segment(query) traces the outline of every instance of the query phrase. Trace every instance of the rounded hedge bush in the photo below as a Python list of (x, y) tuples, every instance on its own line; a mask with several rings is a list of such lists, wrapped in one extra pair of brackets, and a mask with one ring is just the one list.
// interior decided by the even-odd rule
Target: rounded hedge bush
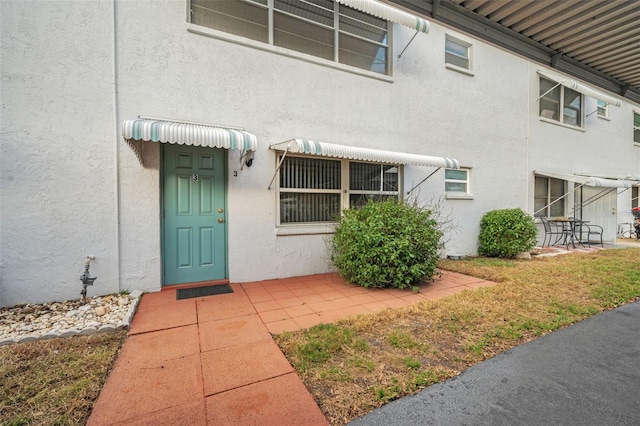
[(479, 246), (479, 254), (490, 257), (497, 257), (510, 258), (514, 257), (519, 253), (528, 251), (535, 246), (537, 238), (537, 229), (533, 217), (527, 214), (522, 210), (518, 208), (510, 209), (494, 210), (487, 213), (482, 217), (480, 225)]
[(366, 287), (380, 287), (405, 288), (415, 286), (420, 280), (433, 278), (439, 257), (438, 249), (442, 233), (430, 210), (393, 199), (382, 201), (371, 201), (360, 209), (345, 210), (337, 226), (330, 245), (331, 260), (343, 277), (353, 283)]

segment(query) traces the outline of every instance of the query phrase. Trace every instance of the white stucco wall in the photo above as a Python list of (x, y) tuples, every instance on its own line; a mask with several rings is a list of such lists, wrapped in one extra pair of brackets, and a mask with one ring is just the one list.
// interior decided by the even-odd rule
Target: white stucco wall
[[(276, 226), (276, 189), (267, 189), (276, 169), (275, 153), (267, 146), (296, 137), (341, 144), (457, 158), (462, 166), (471, 168), (471, 198), (442, 200), (443, 213), (457, 229), (448, 236), (447, 252), (468, 255), (476, 253), (480, 218), (492, 209), (519, 207), (533, 212), (533, 169), (573, 172), (618, 173), (621, 169), (639, 172), (640, 149), (629, 143), (633, 105), (611, 108), (610, 122), (589, 115), (583, 132), (539, 121), (537, 111), (537, 65), (434, 23), (429, 34), (418, 34), (398, 60), (397, 54), (408, 45), (414, 31), (394, 25), (394, 77), (388, 81), (283, 55), (188, 31), (185, 0), (115, 2), (115, 27), (111, 1), (38, 2), (39, 8), (20, 1), (2, 1), (2, 147), (1, 193), (2, 281), (0, 305), (78, 297), (85, 255), (96, 255), (90, 271), (99, 278), (89, 294), (131, 289), (160, 290), (162, 281), (160, 173), (160, 146), (146, 142), (143, 168), (119, 134), (121, 121), (141, 115), (240, 127), (257, 135), (259, 147), (252, 167), (240, 169), (239, 152), (228, 151), (228, 257), (230, 281), (242, 282), (330, 271), (326, 249), (327, 234), (279, 236)], [(447, 69), (444, 64), (445, 33), (473, 44), (473, 76)], [(422, 203), (444, 198), (444, 173), (442, 169), (413, 191)], [(430, 174), (433, 168), (405, 167), (405, 193)], [(587, 98), (588, 113), (596, 102)], [(112, 71), (116, 63), (116, 86)]]
[(609, 119), (598, 118), (596, 111), (596, 100), (585, 96), (584, 111), (585, 115), (583, 128), (579, 130), (571, 127), (553, 124), (540, 119), (537, 114), (538, 106), (536, 101), (538, 90), (538, 80), (537, 69), (547, 69), (531, 63), (529, 71), (529, 89), (533, 95), (531, 105), (533, 113), (529, 115), (531, 147), (530, 154), (530, 168), (571, 174), (575, 173), (600, 174), (614, 176), (638, 170), (640, 150), (633, 145), (633, 123), (632, 104), (625, 102), (619, 107), (609, 105)]
[(36, 3), (10, 0), (0, 2), (1, 36), (1, 78), (0, 96), (2, 100), (0, 147), (1, 267), (0, 305), (79, 298), (86, 255), (95, 255), (90, 272), (98, 278), (88, 294), (113, 292), (118, 290), (115, 230), (115, 149), (112, 92), (112, 49), (109, 40), (111, 18), (109, 1), (74, 2), (44, 1)]
[[(530, 106), (532, 112), (529, 116), (530, 147), (529, 152), (529, 169), (566, 174), (583, 174), (607, 177), (623, 177), (629, 175), (636, 175), (640, 169), (640, 147), (633, 144), (633, 109), (638, 107), (631, 103), (623, 100), (620, 107), (609, 105), (608, 119), (598, 118), (596, 99), (584, 97), (584, 120), (582, 130), (549, 122), (539, 118), (537, 98), (538, 90), (538, 79), (537, 70), (546, 68), (530, 63), (529, 72), (529, 89), (533, 95)], [(614, 202), (603, 211), (598, 212), (598, 222), (605, 227), (605, 240), (612, 241), (616, 238), (617, 227), (616, 223), (631, 222), (631, 189), (616, 189), (618, 203)], [(573, 197), (567, 197), (567, 211), (572, 211)], [(533, 179), (529, 184), (529, 192), (533, 194)], [(608, 189), (602, 188), (594, 193), (604, 194)], [(529, 201), (533, 202), (532, 195)]]
[[(472, 168), (474, 200), (449, 200), (442, 204), (458, 228), (449, 242), (450, 249), (467, 254), (475, 253), (480, 216), (485, 212), (498, 207), (526, 207), (526, 194), (521, 189), (527, 182), (525, 150), (527, 120), (522, 114), (527, 102), (527, 81), (521, 77), (527, 70), (527, 62), (489, 46), (474, 43), (474, 77), (444, 68), (444, 28), (433, 25), (430, 34), (417, 36), (400, 60), (394, 60), (394, 82), (383, 81), (188, 32), (183, 1), (163, 3), (127, 3), (120, 7), (118, 26), (119, 54), (119, 108), (122, 119), (144, 115), (239, 126), (257, 135), (260, 144), (253, 167), (240, 170), (236, 152), (229, 152), (228, 210), (229, 214), (229, 272), (232, 281), (245, 281), (328, 271), (325, 235), (276, 236), (276, 192), (266, 188), (275, 171), (275, 153), (267, 149), (269, 144), (299, 137), (320, 141), (456, 158), (465, 166)], [(139, 180), (134, 156), (122, 145), (123, 278), (128, 281), (129, 267), (140, 270), (126, 253), (129, 236), (135, 232), (149, 236), (151, 246), (157, 246), (157, 206), (150, 204), (141, 207), (132, 196), (130, 207), (127, 193), (157, 193), (157, 170), (144, 172), (153, 174), (146, 190), (128, 187), (128, 181)], [(423, 202), (443, 196), (444, 174), (441, 170), (415, 191)], [(407, 167), (405, 187), (407, 191), (434, 170), (429, 168)], [(398, 53), (409, 41), (414, 32), (395, 25), (395, 49)], [(129, 225), (126, 218), (135, 210), (146, 221)], [(486, 156), (488, 141), (491, 145), (490, 167), (481, 167), (480, 157)], [(493, 78), (505, 68), (514, 71), (502, 79)], [(141, 7), (148, 11), (143, 17), (136, 11)]]

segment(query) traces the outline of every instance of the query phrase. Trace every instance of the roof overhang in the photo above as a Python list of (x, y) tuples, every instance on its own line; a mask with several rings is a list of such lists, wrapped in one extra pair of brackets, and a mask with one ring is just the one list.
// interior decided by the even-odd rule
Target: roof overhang
[(413, 29), (425, 33), (429, 32), (429, 23), (424, 19), (394, 7), (375, 0), (335, 0), (339, 3), (360, 11)]
[(153, 142), (227, 149), (236, 149), (244, 151), (255, 151), (257, 147), (257, 139), (255, 135), (240, 129), (191, 122), (160, 119), (140, 118), (131, 120), (124, 120), (122, 127), (122, 136), (133, 150), (140, 163), (143, 164), (142, 155), (143, 142)]
[(640, 102), (640, 52), (638, 18), (640, 11), (640, 2), (624, 0), (596, 1), (566, 0), (541, 1), (503, 0), (387, 0), (407, 10), (480, 39), (542, 65), (547, 66), (635, 102)]
[(576, 81), (570, 78), (544, 70), (538, 70), (538, 74), (562, 85), (585, 95), (604, 102), (610, 105), (613, 105), (619, 107), (621, 104), (620, 100), (614, 98), (597, 89), (585, 84)]
[(534, 174), (538, 176), (549, 177), (594, 187), (615, 188), (629, 188), (638, 184), (639, 183), (621, 179), (613, 179), (591, 176), (579, 175), (565, 174), (535, 170)]
[(434, 167), (443, 167), (453, 169), (459, 168), (459, 162), (453, 158), (430, 156), (365, 148), (320, 142), (316, 142), (305, 139), (293, 139), (288, 141), (270, 145), (271, 149), (292, 153), (313, 155), (326, 157), (347, 159), (359, 161), (374, 162), (382, 163)]

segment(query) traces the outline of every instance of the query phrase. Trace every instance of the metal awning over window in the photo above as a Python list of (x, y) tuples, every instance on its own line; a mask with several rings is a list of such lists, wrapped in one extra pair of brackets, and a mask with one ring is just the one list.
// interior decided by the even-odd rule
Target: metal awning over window
[(578, 92), (611, 105), (619, 107), (622, 103), (618, 100), (597, 89), (578, 82), (572, 79), (544, 70), (537, 70), (538, 74), (553, 81)]
[(421, 166), (436, 167), (442, 167), (454, 169), (459, 168), (459, 162), (451, 158), (430, 156), (356, 147), (320, 142), (316, 142), (304, 139), (293, 139), (288, 141), (271, 145), (271, 149), (293, 153), (306, 154), (328, 157), (349, 159), (353, 160), (391, 164), (397, 164)]
[(244, 151), (255, 151), (257, 147), (257, 140), (256, 136), (241, 129), (217, 126), (206, 124), (182, 121), (174, 121), (161, 119), (139, 118), (131, 120), (124, 120), (122, 128), (122, 134), (125, 140), (133, 150), (141, 164), (143, 164), (142, 155), (143, 141), (228, 149), (236, 149)]
[(617, 188), (625, 188), (622, 192), (631, 187), (639, 183), (622, 179), (615, 179), (600, 177), (585, 175), (577, 175), (565, 174), (535, 170), (533, 175), (537, 176), (552, 178), (580, 184), (573, 188), (568, 188), (568, 192), (552, 201), (548, 204), (534, 212), (534, 216), (551, 205), (556, 203), (562, 200), (583, 186), (587, 186), (603, 188), (598, 194), (594, 195), (587, 199), (582, 201), (579, 205), (574, 207), (570, 215), (577, 211), (581, 210), (585, 206), (592, 203), (607, 194), (613, 191), (617, 191)]
[[(459, 168), (459, 162), (453, 158), (429, 156), (356, 147), (320, 142), (316, 142), (304, 139), (293, 139), (291, 140), (271, 145), (270, 148), (274, 150), (283, 151), (284, 154), (268, 187), (270, 189), (273, 182), (288, 152), (290, 153), (304, 154), (369, 162), (433, 167), (437, 167), (436, 171), (443, 167), (451, 169), (455, 169)], [(434, 172), (417, 185), (419, 185), (436, 172)]]
[(383, 19), (426, 33), (429, 31), (429, 24), (426, 20), (409, 13), (375, 0), (335, 0), (339, 3), (360, 11), (377, 17)]
[(576, 183), (588, 186), (608, 188), (629, 188), (639, 183), (621, 179), (611, 179), (592, 176), (578, 175), (564, 174), (535, 170), (534, 174), (538, 176), (549, 177)]

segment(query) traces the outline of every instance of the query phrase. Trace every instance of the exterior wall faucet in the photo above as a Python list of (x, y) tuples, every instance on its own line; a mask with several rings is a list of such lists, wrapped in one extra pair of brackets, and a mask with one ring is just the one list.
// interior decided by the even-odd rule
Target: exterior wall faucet
[(90, 276), (89, 271), (90, 263), (92, 259), (93, 261), (94, 256), (87, 256), (85, 263), (85, 269), (83, 273), (80, 278), (83, 287), (81, 291), (81, 294), (84, 302), (85, 300), (86, 302), (87, 286), (93, 285), (93, 284), (97, 277)]

